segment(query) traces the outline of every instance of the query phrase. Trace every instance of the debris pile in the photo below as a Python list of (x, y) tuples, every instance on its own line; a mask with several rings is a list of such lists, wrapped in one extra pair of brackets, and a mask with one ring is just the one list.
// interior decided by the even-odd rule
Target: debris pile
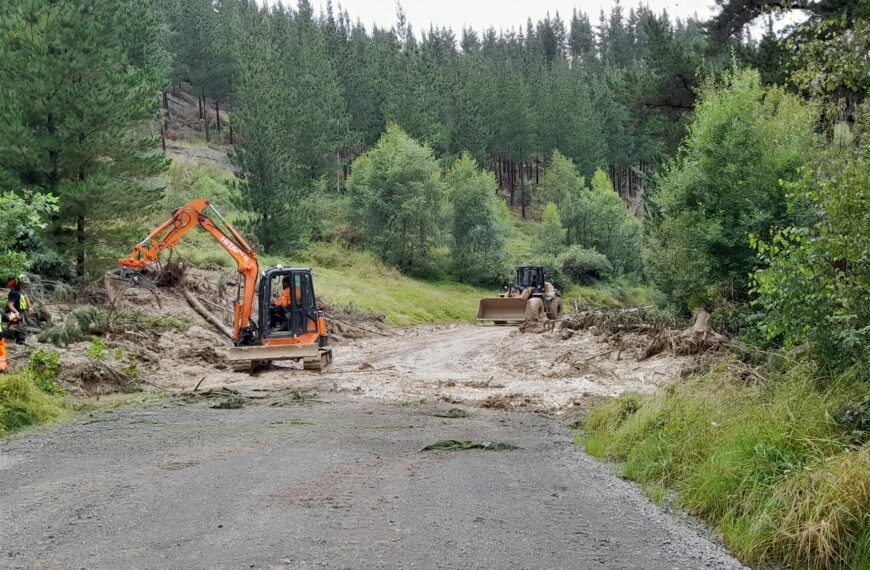
[(695, 310), (693, 326), (683, 329), (678, 329), (676, 320), (650, 307), (628, 309), (605, 309), (584, 311), (564, 317), (559, 333), (562, 340), (567, 340), (580, 330), (587, 330), (597, 336), (604, 336), (611, 345), (621, 352), (626, 350), (642, 348), (637, 355), (639, 361), (645, 360), (664, 352), (683, 356), (698, 355), (717, 350), (723, 346), (728, 339), (711, 328), (711, 315), (703, 309)]

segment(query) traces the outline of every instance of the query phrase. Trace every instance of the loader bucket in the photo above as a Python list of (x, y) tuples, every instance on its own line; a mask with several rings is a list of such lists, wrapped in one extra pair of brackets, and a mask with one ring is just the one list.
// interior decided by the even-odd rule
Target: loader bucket
[(528, 303), (528, 299), (518, 298), (506, 298), (489, 298), (481, 299), (477, 316), (477, 320), (508, 321), (524, 321), (526, 317), (526, 312)]

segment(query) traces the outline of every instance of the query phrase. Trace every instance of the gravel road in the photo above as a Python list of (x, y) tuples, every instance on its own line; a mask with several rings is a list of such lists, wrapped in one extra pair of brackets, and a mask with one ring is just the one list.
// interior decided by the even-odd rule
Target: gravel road
[[(538, 414), (468, 408), (467, 418), (447, 419), (432, 415), (449, 405), (384, 403), (353, 394), (329, 393), (316, 401), (299, 401), (284, 391), (235, 409), (211, 409), (214, 400), (189, 403), (173, 400), (142, 407), (101, 411), (70, 423), (46, 427), (0, 441), (0, 568), (410, 568), (743, 568), (740, 564), (691, 525), (659, 510), (634, 486), (618, 478), (572, 443), (572, 434), (564, 419)], [(510, 451), (419, 451), (425, 445), (448, 439), (506, 442), (521, 448)]]

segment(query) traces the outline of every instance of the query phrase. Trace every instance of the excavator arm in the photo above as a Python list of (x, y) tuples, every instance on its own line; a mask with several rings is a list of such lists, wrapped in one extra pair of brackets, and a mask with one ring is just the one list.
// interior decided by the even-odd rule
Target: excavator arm
[[(174, 212), (171, 218), (156, 229), (144, 240), (135, 246), (129, 257), (119, 260), (122, 266), (135, 270), (143, 270), (148, 263), (157, 262), (161, 253), (176, 246), (183, 236), (196, 227), (200, 227), (210, 234), (236, 261), (238, 272), (244, 277), (244, 285), (234, 304), (233, 342), (238, 343), (243, 330), (250, 328), (259, 267), (256, 254), (253, 250), (231, 224), (224, 219), (208, 200), (202, 199), (191, 201)], [(221, 221), (229, 235), (220, 228), (205, 213), (207, 209), (211, 209)]]

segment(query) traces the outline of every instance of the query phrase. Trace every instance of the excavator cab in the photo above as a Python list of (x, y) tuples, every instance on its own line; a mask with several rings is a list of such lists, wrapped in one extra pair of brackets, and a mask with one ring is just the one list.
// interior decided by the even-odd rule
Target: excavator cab
[(252, 323), (253, 334), (250, 342), (243, 342), (229, 350), (229, 360), (233, 362), (288, 360), (301, 360), (306, 370), (323, 370), (332, 363), (332, 353), (329, 344), (330, 336), (327, 331), (325, 313), (317, 308), (311, 270), (307, 268), (286, 268), (279, 266), (263, 272), (259, 278), (257, 296), (259, 303), (257, 313), (258, 323)]
[(260, 280), (258, 298), (262, 300), (259, 309), (260, 333), (261, 339), (278, 338), (297, 338), (305, 333), (317, 333), (317, 321), (323, 314), (317, 308), (310, 269), (286, 269), (281, 267), (265, 271)]

